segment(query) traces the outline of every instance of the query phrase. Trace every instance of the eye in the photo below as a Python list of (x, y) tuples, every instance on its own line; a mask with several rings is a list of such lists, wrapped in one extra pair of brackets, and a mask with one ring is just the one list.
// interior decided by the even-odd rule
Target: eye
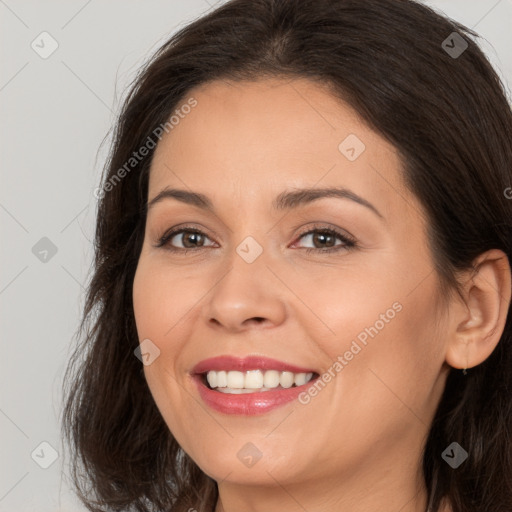
[[(320, 226), (314, 226), (299, 236), (299, 240), (309, 238), (315, 245), (326, 246), (322, 247), (305, 248), (305, 253), (315, 252), (320, 254), (342, 251), (346, 251), (357, 247), (356, 240), (352, 237), (333, 228), (322, 225)], [(199, 229), (188, 226), (180, 226), (182, 227), (172, 229), (159, 238), (156, 247), (164, 247), (170, 251), (185, 254), (190, 251), (197, 251), (212, 245), (205, 245), (205, 239), (208, 239), (207, 235)], [(181, 246), (177, 246), (171, 243), (175, 237), (179, 241), (181, 236)], [(342, 242), (336, 245), (336, 239)]]
[[(196, 228), (184, 226), (167, 232), (158, 240), (157, 247), (161, 247), (166, 246), (167, 249), (171, 251), (184, 251), (185, 253), (189, 250), (197, 250), (204, 247), (204, 239), (207, 238), (206, 234)], [(170, 243), (172, 239), (176, 237), (179, 241), (180, 237), (177, 235), (181, 235), (181, 247), (176, 247)]]
[[(349, 250), (358, 246), (355, 239), (347, 234), (342, 233), (333, 228), (322, 226), (314, 226), (300, 236), (298, 240), (308, 238), (315, 244), (322, 246), (323, 244), (326, 248), (319, 247), (305, 248), (306, 253), (316, 252), (323, 253), (327, 253), (336, 252), (344, 250)], [(341, 244), (336, 245), (335, 241), (336, 239), (341, 240)]]

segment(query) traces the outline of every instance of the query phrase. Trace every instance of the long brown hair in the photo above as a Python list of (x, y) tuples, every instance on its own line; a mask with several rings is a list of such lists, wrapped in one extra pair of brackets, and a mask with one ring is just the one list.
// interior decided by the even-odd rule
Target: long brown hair
[[(218, 495), (217, 485), (180, 448), (157, 409), (134, 351), (139, 344), (134, 318), (131, 289), (144, 237), (149, 168), (154, 149), (136, 161), (129, 160), (140, 148), (159, 141), (156, 132), (187, 99), (191, 88), (217, 79), (248, 80), (269, 76), (307, 78), (329, 86), (333, 94), (351, 105), (370, 126), (395, 146), (403, 163), (403, 180), (427, 210), (429, 223), (429, 247), (446, 296), (458, 290), (457, 271), (471, 269), (473, 259), (490, 248), (503, 249), (511, 262), (512, 242), (512, 201), (507, 191), (512, 184), (512, 112), (501, 80), (476, 44), (477, 33), (413, 0), (231, 0), (180, 30), (161, 47), (141, 71), (128, 93), (118, 120), (98, 202), (94, 265), (76, 347), (65, 376), (66, 399), (62, 419), (63, 433), (70, 446), (73, 481), (81, 499), (90, 511), (183, 511), (193, 508), (200, 512), (213, 511)], [(463, 376), (459, 370), (451, 371), (424, 449), (423, 468), (430, 512), (438, 512), (442, 498), (448, 499), (455, 512), (510, 511), (512, 507), (512, 323), (510, 311), (499, 344), (489, 358)], [(471, 454), (456, 471), (441, 458), (443, 450), (455, 440)]]

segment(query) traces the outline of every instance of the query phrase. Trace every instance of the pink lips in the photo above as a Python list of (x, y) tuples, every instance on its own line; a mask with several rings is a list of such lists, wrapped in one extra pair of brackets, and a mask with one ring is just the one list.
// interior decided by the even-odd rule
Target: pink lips
[(225, 414), (246, 415), (256, 415), (270, 411), (294, 400), (313, 383), (315, 379), (301, 386), (284, 389), (278, 389), (260, 392), (243, 394), (234, 394), (224, 393), (210, 389), (204, 382), (202, 375), (210, 370), (221, 371), (245, 371), (258, 369), (267, 370), (287, 371), (295, 373), (318, 373), (311, 369), (292, 365), (273, 359), (256, 356), (241, 358), (230, 356), (222, 356), (203, 360), (192, 369), (192, 376), (201, 397), (205, 404), (217, 411)]
[(265, 370), (289, 371), (295, 373), (314, 373), (316, 370), (291, 365), (274, 359), (258, 356), (251, 356), (243, 358), (239, 358), (232, 356), (220, 356), (201, 361), (193, 368), (192, 373), (198, 374), (205, 373), (211, 370), (220, 371), (244, 371), (260, 369)]

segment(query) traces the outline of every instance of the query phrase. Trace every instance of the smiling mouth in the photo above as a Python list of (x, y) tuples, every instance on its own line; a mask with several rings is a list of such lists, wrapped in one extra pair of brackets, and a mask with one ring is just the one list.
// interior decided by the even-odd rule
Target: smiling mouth
[(246, 394), (282, 390), (305, 385), (320, 376), (316, 372), (302, 373), (296, 373), (285, 371), (255, 369), (243, 372), (239, 371), (210, 371), (199, 374), (204, 385), (209, 389), (219, 392), (229, 394)]

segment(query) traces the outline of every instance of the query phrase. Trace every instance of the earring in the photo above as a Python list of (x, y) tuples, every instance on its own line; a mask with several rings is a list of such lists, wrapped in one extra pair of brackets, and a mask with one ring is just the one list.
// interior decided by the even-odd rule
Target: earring
[(467, 367), (469, 363), (468, 362), (468, 356), (466, 352), (466, 366), (463, 370), (463, 375), (467, 375)]

